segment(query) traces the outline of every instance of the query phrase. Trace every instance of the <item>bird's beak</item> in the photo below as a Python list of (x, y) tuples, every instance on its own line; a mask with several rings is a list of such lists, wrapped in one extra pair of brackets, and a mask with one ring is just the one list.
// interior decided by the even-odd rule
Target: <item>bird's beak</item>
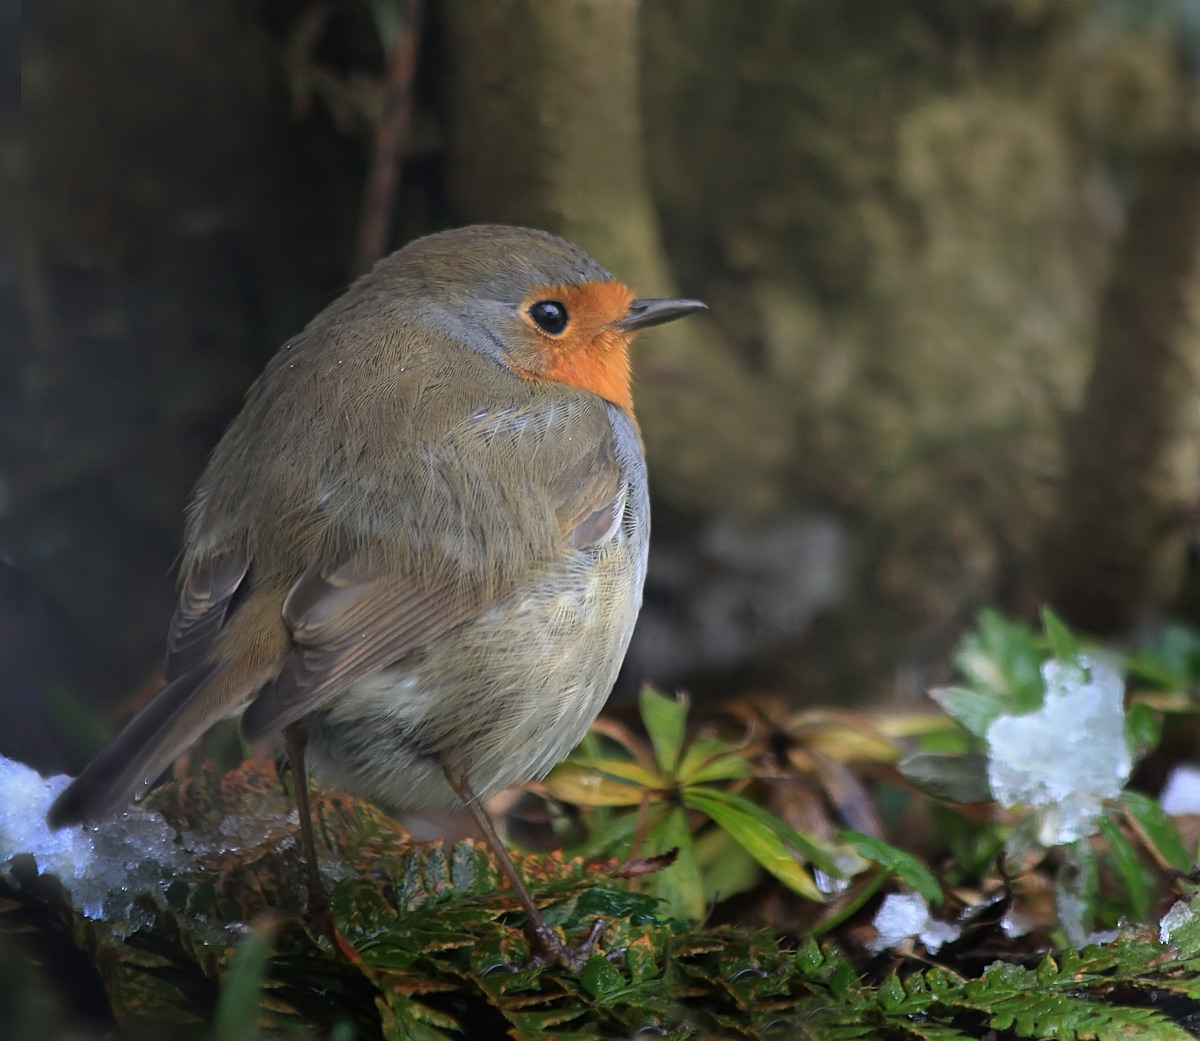
[(698, 311), (707, 310), (707, 305), (700, 301), (688, 299), (634, 299), (626, 315), (614, 323), (615, 328), (624, 332), (630, 332), (675, 320)]

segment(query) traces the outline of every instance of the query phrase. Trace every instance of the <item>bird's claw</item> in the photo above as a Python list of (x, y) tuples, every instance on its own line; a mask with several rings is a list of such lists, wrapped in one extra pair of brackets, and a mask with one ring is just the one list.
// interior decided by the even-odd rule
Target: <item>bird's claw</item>
[(604, 918), (595, 918), (583, 942), (575, 946), (567, 946), (543, 923), (540, 928), (532, 927), (529, 934), (532, 952), (531, 965), (554, 964), (573, 972), (581, 972), (594, 952), (595, 945), (605, 927)]

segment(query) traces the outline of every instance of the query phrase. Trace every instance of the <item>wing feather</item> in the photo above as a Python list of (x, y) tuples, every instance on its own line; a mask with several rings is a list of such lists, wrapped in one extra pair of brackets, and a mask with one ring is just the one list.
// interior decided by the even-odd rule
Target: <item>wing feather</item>
[(221, 632), (236, 594), (242, 587), (249, 569), (249, 557), (245, 550), (233, 550), (198, 561), (185, 575), (181, 583), (177, 606), (169, 628), (164, 672), (168, 681), (176, 679), (202, 662)]
[[(495, 587), (487, 577), (444, 568), (436, 573), (398, 572), (370, 564), (366, 557), (351, 557), (324, 569), (310, 569), (289, 592), (282, 611), (295, 645), (277, 679), (268, 685), (247, 709), (241, 722), (246, 739), (254, 740), (293, 723), (361, 678), (384, 668), (482, 614), (497, 599), (511, 590)], [(557, 535), (552, 551), (557, 557), (610, 537), (618, 522), (625, 489), (606, 417), (602, 423), (575, 430), (571, 440), (539, 441), (556, 449), (545, 454), (548, 470), (541, 494), (553, 516)]]

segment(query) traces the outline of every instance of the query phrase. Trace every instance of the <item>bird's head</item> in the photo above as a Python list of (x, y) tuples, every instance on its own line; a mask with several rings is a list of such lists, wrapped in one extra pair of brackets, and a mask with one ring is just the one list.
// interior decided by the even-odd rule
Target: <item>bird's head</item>
[(501, 363), (522, 378), (555, 381), (592, 392), (628, 411), (632, 410), (629, 346), (637, 331), (705, 309), (703, 302), (686, 299), (639, 299), (587, 253), (561, 238), (533, 229), (495, 225), (477, 225), (434, 234), (415, 241), (384, 260), (364, 278), (362, 286), (375, 292), (402, 284), (406, 307), (418, 309), (421, 319)]

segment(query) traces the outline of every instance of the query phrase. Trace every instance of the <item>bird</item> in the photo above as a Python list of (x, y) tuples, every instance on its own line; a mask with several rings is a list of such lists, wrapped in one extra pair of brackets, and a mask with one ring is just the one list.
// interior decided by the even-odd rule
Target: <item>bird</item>
[(194, 489), (187, 512), (176, 609), (168, 629), (163, 688), (58, 796), (46, 816), (52, 828), (100, 822), (121, 810), (217, 720), (239, 713), (247, 741), (283, 738), (296, 789), (311, 908), (322, 899), (308, 796), (307, 768), (322, 782), (399, 812), (467, 808), (523, 906), (533, 959), (580, 969), (602, 922), (575, 948), (548, 927), (480, 802), (504, 788), (545, 774), (581, 740), (611, 692), (639, 613), (647, 562), (650, 512), (644, 447), (632, 403), (630, 345), (638, 331), (705, 309), (692, 298), (639, 298), (582, 249), (543, 230), (476, 224), (420, 237), (378, 262), (277, 352), (248, 391), (243, 409), (220, 439)]

